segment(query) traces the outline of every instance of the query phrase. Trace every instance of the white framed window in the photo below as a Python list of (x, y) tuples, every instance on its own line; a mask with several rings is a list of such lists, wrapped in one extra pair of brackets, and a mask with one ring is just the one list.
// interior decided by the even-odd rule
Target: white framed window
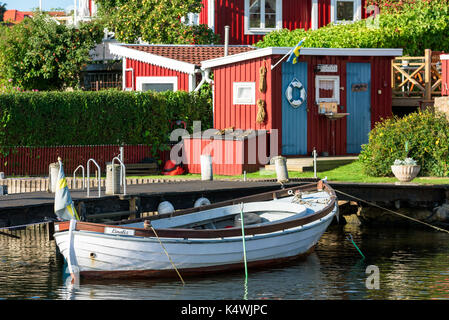
[(198, 26), (199, 24), (199, 13), (189, 13), (185, 16), (181, 17), (181, 22), (189, 26)]
[(316, 100), (317, 103), (324, 102), (336, 102), (338, 105), (340, 102), (340, 76), (316, 76), (315, 80)]
[(244, 27), (245, 34), (265, 34), (277, 29), (282, 29), (282, 0), (245, 0), (245, 4)]
[(255, 103), (255, 82), (234, 82), (233, 85), (233, 104), (236, 105), (254, 105)]
[(178, 91), (178, 79), (176, 76), (168, 77), (157, 77), (149, 76), (147, 77), (136, 77), (136, 89), (139, 91), (148, 91), (150, 90), (158, 92), (169, 91)]
[(361, 0), (331, 0), (331, 22), (336, 23), (349, 23), (361, 19), (361, 12), (362, 8), (361, 4)]

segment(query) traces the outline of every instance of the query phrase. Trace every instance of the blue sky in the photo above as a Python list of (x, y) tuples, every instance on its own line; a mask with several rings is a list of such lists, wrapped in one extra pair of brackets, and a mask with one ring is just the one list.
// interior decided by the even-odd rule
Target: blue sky
[[(6, 3), (6, 9), (16, 9), (22, 11), (30, 11), (34, 8), (39, 7), (39, 0), (0, 0), (0, 3)], [(43, 10), (48, 10), (54, 8), (64, 8), (73, 9), (74, 4), (74, 0), (42, 0), (42, 4)]]

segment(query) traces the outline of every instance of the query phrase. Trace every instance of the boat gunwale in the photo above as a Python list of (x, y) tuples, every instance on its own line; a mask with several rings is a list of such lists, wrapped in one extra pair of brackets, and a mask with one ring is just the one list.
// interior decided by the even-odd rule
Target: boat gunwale
[[(254, 235), (274, 232), (297, 227), (313, 222), (322, 218), (331, 213), (335, 206), (336, 202), (336, 198), (335, 191), (326, 183), (321, 180), (315, 183), (269, 192), (216, 203), (210, 205), (182, 210), (174, 213), (154, 216), (131, 220), (124, 220), (119, 223), (130, 223), (149, 220), (154, 217), (165, 218), (197, 212), (224, 206), (248, 202), (254, 202), (260, 200), (270, 200), (290, 196), (289, 191), (309, 191), (313, 190), (322, 191), (326, 191), (330, 197), (330, 202), (322, 209), (308, 216), (286, 221), (274, 222), (265, 225), (245, 226), (245, 235)], [(240, 227), (235, 227), (223, 229), (201, 229), (163, 228), (157, 229), (156, 235), (152, 229), (148, 229), (128, 227), (121, 226), (117, 223), (109, 224), (105, 224), (77, 221), (75, 231), (89, 231), (105, 233), (105, 228), (113, 226), (116, 228), (134, 230), (134, 236), (140, 237), (179, 238), (196, 238), (200, 239), (215, 238), (223, 238), (241, 236), (242, 232)], [(68, 231), (69, 227), (70, 221), (64, 221), (55, 223), (58, 227), (58, 232)]]
[[(306, 231), (316, 227), (324, 223), (326, 223), (332, 213), (332, 211), (319, 220), (313, 221), (304, 225), (299, 226), (287, 229), (283, 229), (272, 232), (248, 235), (245, 232), (245, 237), (246, 241), (255, 241), (271, 237), (277, 237), (281, 235), (287, 235), (293, 233)], [(199, 244), (223, 242), (242, 242), (242, 235), (241, 233), (237, 236), (232, 237), (206, 238), (170, 238), (168, 237), (164, 238), (164, 243), (185, 244), (194, 244), (199, 243)], [(76, 230), (73, 234), (83, 233), (83, 231), (89, 232), (82, 235), (97, 236), (108, 238), (116, 238), (120, 240), (133, 241), (142, 241), (146, 242), (149, 241), (158, 243), (157, 237), (145, 237), (133, 235), (127, 235), (81, 230)], [(68, 230), (59, 232), (55, 235), (57, 237), (64, 232), (68, 232)], [(122, 228), (125, 229), (131, 229), (136, 230), (136, 228)], [(143, 230), (138, 228), (137, 228), (137, 230)]]

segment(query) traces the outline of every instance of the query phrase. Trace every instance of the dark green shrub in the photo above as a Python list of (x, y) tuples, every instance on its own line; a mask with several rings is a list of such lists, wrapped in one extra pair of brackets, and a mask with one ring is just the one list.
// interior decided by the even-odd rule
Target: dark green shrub
[(160, 93), (148, 92), (127, 92), (115, 90), (106, 91), (90, 92), (77, 91), (73, 92), (21, 92), (0, 94), (0, 146), (43, 146), (66, 145), (91, 145), (124, 143), (129, 144), (142, 144), (151, 145), (154, 152), (163, 149), (168, 141), (171, 130), (170, 121), (175, 120), (184, 120), (191, 130), (194, 121), (201, 121), (203, 129), (211, 128), (212, 124), (212, 115), (210, 89), (197, 93), (189, 93), (181, 91)]
[(396, 159), (403, 159), (409, 157), (413, 158), (421, 168), (420, 176), (449, 176), (449, 122), (444, 115), (436, 114), (429, 111), (424, 112), (416, 112), (402, 118), (393, 117), (376, 124), (375, 128), (369, 133), (369, 143), (362, 146), (362, 151), (359, 156), (365, 174), (372, 176), (392, 176), (391, 167)]

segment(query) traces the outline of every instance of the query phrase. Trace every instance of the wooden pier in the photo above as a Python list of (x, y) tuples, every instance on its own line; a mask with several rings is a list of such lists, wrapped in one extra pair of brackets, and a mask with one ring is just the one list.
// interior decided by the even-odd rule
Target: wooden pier
[[(240, 197), (279, 189), (280, 185), (274, 180), (266, 180), (264, 181), (196, 181), (165, 183), (153, 183), (127, 186), (127, 195), (104, 195), (104, 188), (99, 198), (97, 188), (90, 191), (90, 198), (86, 196), (86, 191), (72, 190), (71, 194), (79, 214), (88, 221), (97, 221), (103, 219), (126, 219), (154, 213), (161, 201), (170, 201), (176, 209), (190, 208), (199, 197), (207, 197), (212, 203)], [(433, 208), (449, 200), (449, 185), (415, 185), (341, 183), (330, 182), (330, 185), (336, 190), (339, 201), (357, 201), (358, 198), (385, 206), (418, 207)], [(29, 224), (50, 222), (55, 219), (54, 210), (54, 194), (47, 192), (30, 192), (28, 193), (12, 194), (0, 196), (0, 228), (25, 225)], [(312, 179), (292, 179), (285, 187), (295, 186), (313, 181)]]

